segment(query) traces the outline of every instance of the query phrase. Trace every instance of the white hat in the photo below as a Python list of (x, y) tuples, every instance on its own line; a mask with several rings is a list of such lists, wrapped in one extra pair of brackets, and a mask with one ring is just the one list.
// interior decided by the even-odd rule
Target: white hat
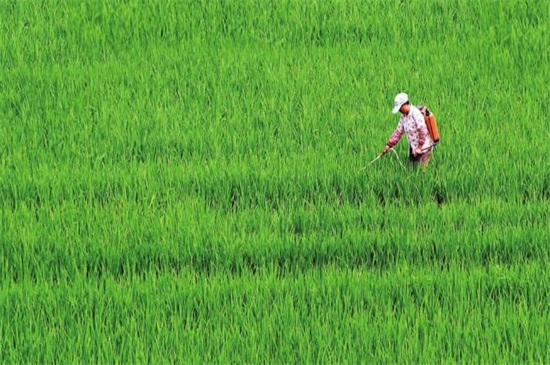
[(397, 114), (399, 111), (402, 105), (408, 102), (409, 101), (408, 96), (406, 93), (400, 93), (398, 94), (397, 94), (394, 100), (394, 106), (392, 112), (393, 114)]

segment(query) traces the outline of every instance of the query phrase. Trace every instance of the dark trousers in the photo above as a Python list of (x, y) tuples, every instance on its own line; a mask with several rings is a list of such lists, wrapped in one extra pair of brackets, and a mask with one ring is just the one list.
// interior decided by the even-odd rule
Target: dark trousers
[(413, 155), (413, 152), (411, 147), (409, 147), (409, 162), (414, 168), (418, 165), (427, 166), (432, 152), (432, 148), (428, 149), (427, 151), (416, 156)]

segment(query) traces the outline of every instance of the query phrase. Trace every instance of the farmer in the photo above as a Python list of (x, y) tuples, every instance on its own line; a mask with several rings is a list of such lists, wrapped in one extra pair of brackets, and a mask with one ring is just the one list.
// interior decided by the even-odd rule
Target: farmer
[(409, 143), (409, 161), (414, 168), (419, 164), (424, 167), (428, 164), (431, 154), (431, 150), (434, 144), (430, 138), (424, 117), (418, 108), (410, 104), (407, 93), (400, 93), (396, 95), (394, 102), (393, 114), (397, 114), (397, 112), (401, 112), (401, 116), (397, 126), (393, 134), (392, 134), (383, 150), (382, 155), (386, 154), (388, 150), (397, 144), (405, 132)]

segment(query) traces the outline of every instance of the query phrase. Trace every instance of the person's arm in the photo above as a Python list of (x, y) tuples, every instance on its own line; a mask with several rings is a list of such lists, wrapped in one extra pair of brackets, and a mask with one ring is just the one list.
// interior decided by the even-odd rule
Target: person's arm
[(422, 153), (422, 146), (423, 148), (425, 142), (428, 135), (428, 130), (424, 119), (422, 114), (420, 114), (420, 119), (416, 118), (415, 119), (417, 129), (419, 138), (417, 149), (414, 154), (417, 154)]
[(391, 148), (397, 144), (403, 135), (404, 129), (401, 123), (399, 122), (395, 130), (389, 139), (384, 149), (383, 154), (384, 154)]

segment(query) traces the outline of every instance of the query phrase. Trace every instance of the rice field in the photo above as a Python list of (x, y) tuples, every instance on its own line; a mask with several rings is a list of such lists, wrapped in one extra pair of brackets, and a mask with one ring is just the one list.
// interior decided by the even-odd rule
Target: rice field
[[(547, 106), (550, 75), (550, 1), (437, 0), (383, 1), (376, 0), (94, 1), (0, 1), (0, 363), (507, 363), (550, 363), (550, 159)], [(407, 91), (413, 104), (426, 104), (435, 113), (442, 138), (426, 170), (402, 168), (409, 150), (405, 137), (396, 147), (399, 158), (391, 154), (364, 168), (383, 148), (399, 119), (391, 113), (395, 93)]]

